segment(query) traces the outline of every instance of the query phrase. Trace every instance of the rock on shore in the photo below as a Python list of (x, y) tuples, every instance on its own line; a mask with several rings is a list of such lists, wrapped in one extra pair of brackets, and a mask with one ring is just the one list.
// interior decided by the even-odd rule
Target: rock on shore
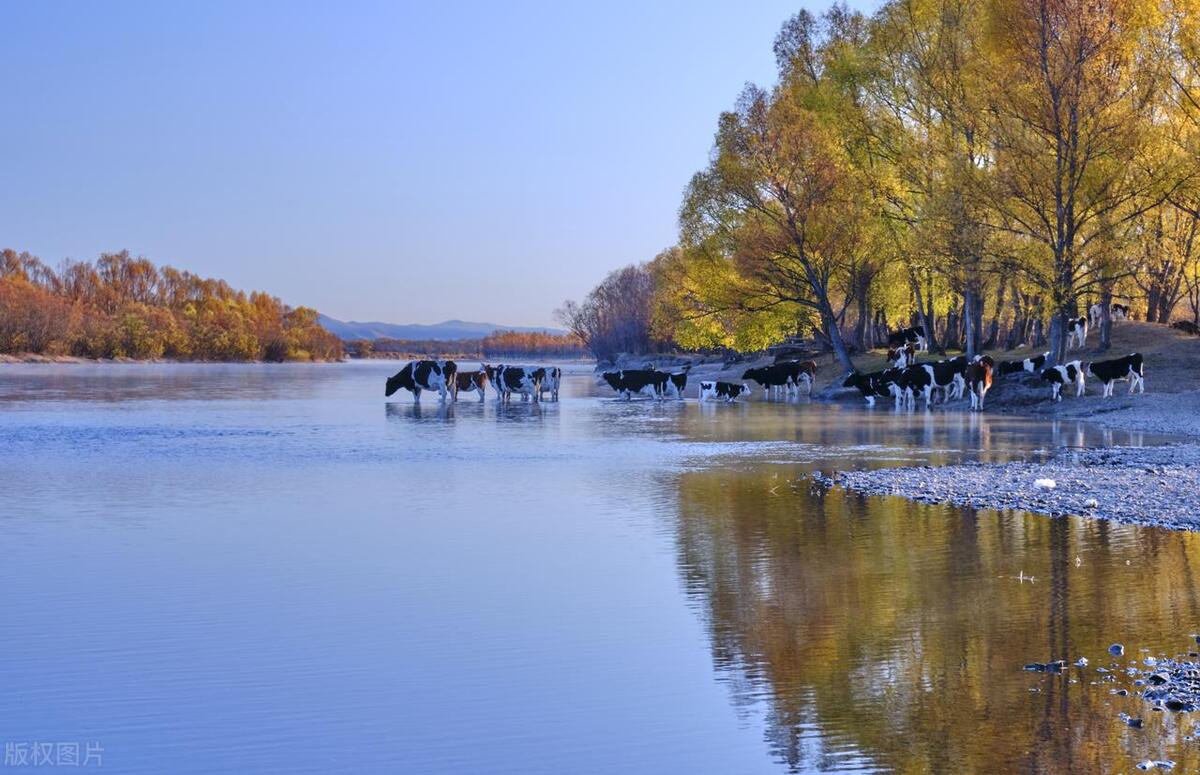
[[(819, 476), (817, 481), (872, 495), (897, 495), (920, 502), (1005, 510), (1015, 509), (1056, 516), (1079, 515), (1119, 522), (1200, 531), (1200, 443), (1154, 447), (1119, 447), (1094, 449), (1064, 453), (1046, 462), (1018, 462), (1002, 464), (965, 463), (934, 468), (916, 467), (838, 472), (831, 477)], [(1035, 485), (1036, 480), (1053, 480), (1053, 487)]]

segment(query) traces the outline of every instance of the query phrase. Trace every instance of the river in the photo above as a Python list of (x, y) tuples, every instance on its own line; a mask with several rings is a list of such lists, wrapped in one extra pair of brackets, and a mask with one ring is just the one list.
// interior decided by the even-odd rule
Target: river
[[(76, 745), (113, 772), (730, 773), (921, 771), (1125, 771), (1144, 758), (1174, 758), (1184, 772), (1200, 768), (1188, 715), (1153, 713), (1138, 698), (1114, 696), (1106, 647), (1121, 641), (1132, 658), (1186, 651), (1200, 620), (1196, 579), (1200, 536), (1076, 519), (970, 511), (819, 490), (805, 478), (814, 469), (1003, 459), (1062, 446), (1154, 443), (1156, 439), (1081, 425), (952, 412), (906, 415), (852, 405), (616, 401), (580, 366), (567, 375), (560, 403), (497, 405), (470, 397), (447, 410), (426, 394), (418, 408), (406, 392), (385, 401), (382, 382), (399, 364), (372, 361), (329, 365), (48, 365), (0, 367), (0, 585), (0, 728), (8, 758), (37, 744)], [(1083, 656), (1092, 664), (1057, 676), (1023, 672), (1026, 662)], [(1116, 717), (1122, 710), (1146, 718), (1145, 729), (1130, 729)]]

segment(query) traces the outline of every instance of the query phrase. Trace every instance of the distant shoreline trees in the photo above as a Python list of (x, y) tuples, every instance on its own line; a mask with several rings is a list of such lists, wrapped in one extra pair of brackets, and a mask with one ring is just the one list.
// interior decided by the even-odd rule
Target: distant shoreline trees
[(167, 266), (159, 268), (145, 258), (132, 258), (127, 251), (102, 255), (94, 262), (66, 261), (57, 272), (32, 255), (8, 249), (0, 251), (0, 353), (29, 353), (93, 358), (170, 359), (205, 361), (279, 361), (336, 360), (342, 358), (342, 341), (319, 325), (316, 311), (306, 307), (292, 308), (267, 293), (237, 291), (221, 280), (205, 278)]
[(552, 334), (544, 332), (531, 332), (498, 330), (480, 339), (441, 340), (399, 340), (395, 339), (353, 340), (345, 345), (350, 356), (362, 358), (402, 356), (453, 357), (477, 359), (522, 358), (543, 358), (576, 359), (585, 357), (587, 352), (582, 343), (572, 334)]

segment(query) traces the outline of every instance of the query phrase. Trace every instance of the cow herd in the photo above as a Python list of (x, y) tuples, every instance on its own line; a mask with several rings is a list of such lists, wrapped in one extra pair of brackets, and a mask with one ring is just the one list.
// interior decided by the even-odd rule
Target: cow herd
[(421, 360), (408, 363), (399, 372), (388, 379), (385, 388), (385, 398), (403, 388), (413, 393), (414, 401), (419, 402), (422, 391), (438, 391), (440, 400), (457, 401), (459, 392), (477, 392), (480, 401), (485, 400), (486, 388), (490, 384), (501, 402), (509, 401), (513, 393), (520, 394), (522, 401), (531, 400), (537, 403), (548, 392), (552, 400), (558, 401), (561, 382), (561, 371), (559, 367), (540, 366), (482, 365), (478, 371), (459, 371), (453, 360)]
[[(893, 398), (896, 408), (914, 408), (921, 399), (930, 408), (940, 393), (942, 404), (969, 396), (971, 411), (983, 411), (986, 396), (996, 378), (1022, 373), (1034, 373), (1050, 386), (1052, 400), (1061, 402), (1064, 389), (1074, 388), (1076, 397), (1084, 395), (1088, 376), (1103, 383), (1103, 397), (1112, 396), (1116, 381), (1129, 381), (1129, 393), (1144, 393), (1144, 365), (1141, 353), (1132, 353), (1121, 358), (1091, 362), (1085, 367), (1079, 359), (1046, 368), (1047, 353), (1021, 360), (995, 362), (990, 356), (958, 357), (917, 363), (917, 351), (925, 345), (924, 336), (909, 337), (912, 328), (895, 335), (887, 355), (892, 367), (866, 374), (854, 370), (845, 375), (842, 386), (857, 389), (872, 407), (878, 398)], [(490, 384), (500, 402), (508, 402), (513, 394), (521, 394), (521, 400), (539, 402), (547, 393), (557, 402), (562, 378), (561, 368), (546, 366), (483, 365), (478, 371), (459, 371), (454, 360), (422, 360), (410, 362), (386, 381), (385, 397), (406, 388), (418, 403), (422, 391), (437, 391), (441, 400), (457, 401), (459, 392), (476, 392), (482, 402)], [(745, 370), (742, 383), (699, 381), (699, 399), (731, 402), (752, 392), (749, 381), (763, 388), (763, 398), (798, 396), (803, 388), (811, 396), (817, 368), (814, 361), (788, 361)], [(651, 367), (604, 372), (601, 379), (626, 401), (638, 395), (660, 400), (671, 398), (682, 399), (688, 382), (689, 365), (674, 373)], [(1085, 339), (1089, 320), (1080, 317), (1076, 322)]]
[[(685, 366), (678, 373), (665, 372), (648, 366), (642, 369), (603, 372), (602, 379), (620, 396), (630, 401), (634, 395), (641, 395), (660, 400), (668, 398), (683, 398), (688, 379), (689, 366)], [(817, 367), (814, 361), (784, 361), (769, 366), (747, 369), (741, 379), (754, 382), (763, 388), (765, 398), (799, 395), (802, 387), (811, 395)], [(742, 395), (751, 395), (751, 388), (746, 382), (700, 381), (698, 394), (700, 401), (719, 400), (732, 402)]]
[(1129, 393), (1144, 393), (1144, 365), (1141, 353), (1132, 353), (1121, 358), (1091, 362), (1085, 368), (1080, 360), (1044, 368), (1048, 353), (1017, 361), (1002, 361), (997, 365), (990, 356), (982, 355), (969, 359), (964, 355), (933, 362), (913, 363), (913, 354), (905, 348), (894, 348), (888, 351), (893, 368), (866, 374), (851, 372), (846, 375), (842, 386), (857, 388), (871, 407), (879, 397), (892, 397), (897, 407), (913, 407), (922, 397), (927, 407), (934, 401), (935, 391), (941, 391), (942, 403), (962, 398), (969, 392), (972, 411), (983, 411), (985, 396), (992, 386), (994, 377), (1026, 372), (1039, 374), (1042, 380), (1051, 386), (1051, 400), (1062, 401), (1062, 389), (1074, 386), (1076, 398), (1085, 394), (1087, 375), (1102, 382), (1104, 398), (1112, 396), (1116, 382), (1129, 380)]

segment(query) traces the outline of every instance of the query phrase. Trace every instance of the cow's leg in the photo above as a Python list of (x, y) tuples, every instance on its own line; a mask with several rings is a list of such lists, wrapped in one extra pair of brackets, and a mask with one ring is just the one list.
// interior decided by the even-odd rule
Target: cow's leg
[(420, 388), (413, 388), (412, 391), (414, 395), (414, 403), (419, 403), (420, 400), (421, 390)]
[(865, 397), (868, 406), (873, 408), (875, 404), (875, 396), (869, 395)]
[(1054, 383), (1052, 387), (1052, 399), (1055, 401), (1061, 401), (1061, 383)]

